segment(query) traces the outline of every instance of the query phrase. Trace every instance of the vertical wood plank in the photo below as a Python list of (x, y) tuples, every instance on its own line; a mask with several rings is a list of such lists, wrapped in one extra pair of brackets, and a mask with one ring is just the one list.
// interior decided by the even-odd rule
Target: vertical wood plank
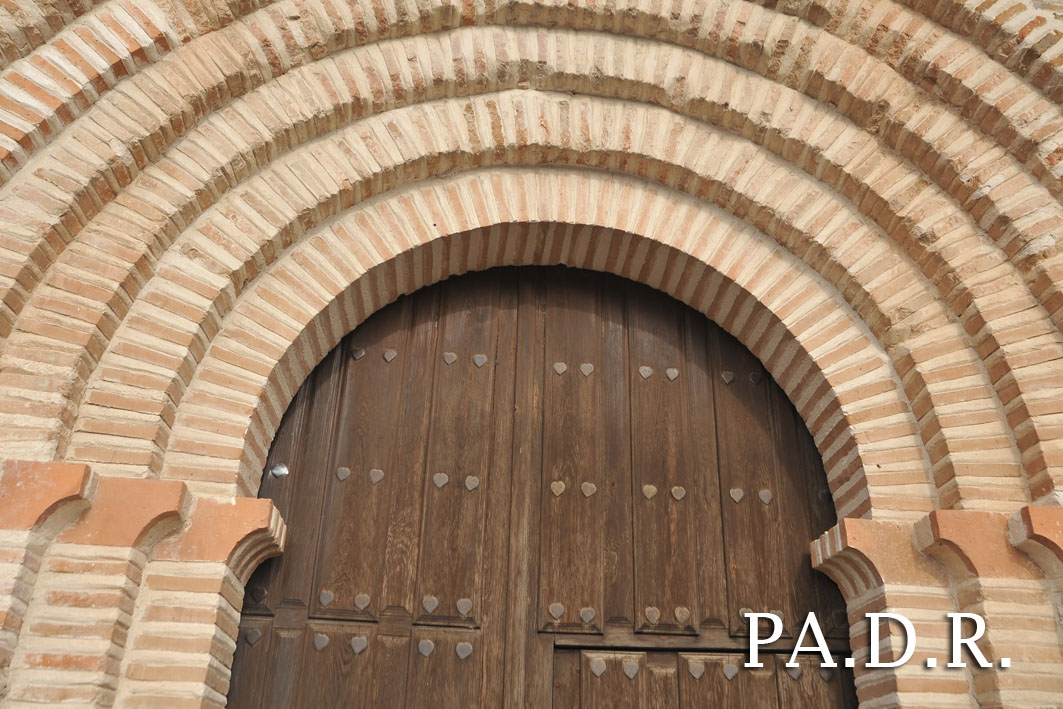
[[(625, 401), (605, 401), (604, 392), (610, 378), (618, 376), (615, 357), (603, 363), (603, 321), (600, 303), (591, 288), (569, 279), (559, 279), (547, 288), (546, 301), (544, 389), (542, 542), (539, 609), (540, 627), (575, 632), (601, 631), (605, 597), (606, 539), (617, 556), (608, 566), (620, 568), (623, 549), (615, 540), (624, 540), (629, 523), (630, 488), (622, 484), (627, 466), (612, 471), (606, 468), (606, 440), (617, 432), (602, 424), (606, 410), (623, 417)], [(610, 461), (624, 462), (617, 450)], [(586, 372), (579, 368), (586, 363), (595, 368)]]
[[(813, 438), (803, 423), (794, 411), (797, 430), (798, 455), (804, 470), (807, 487), (806, 504), (809, 510), (810, 524), (809, 539), (815, 539), (832, 527), (838, 521), (822, 460)], [(812, 579), (816, 594), (816, 610), (818, 619), (827, 637), (849, 640), (849, 626), (844, 598), (835, 582), (822, 572), (812, 571)]]
[(409, 356), (404, 364), (404, 380), (397, 391), (390, 394), (400, 399), (401, 408), (395, 434), (395, 446), (390, 459), (386, 542), (383, 553), (384, 581), (381, 593), (382, 606), (386, 612), (405, 618), (412, 618), (416, 607), (416, 575), (420, 553), (419, 543), (423, 496), (423, 482), (428, 447), (430, 414), (434, 393), (434, 371), (440, 355), (438, 345), (442, 290), (429, 289), (415, 294), (411, 316), (411, 330), (407, 346)]
[(683, 311), (661, 294), (639, 288), (628, 309), (632, 426), (631, 437), (633, 489), (636, 630), (655, 633), (694, 632), (701, 614), (695, 580), (697, 564), (695, 522), (697, 509), (693, 495), (703, 483), (695, 473), (692, 447), (686, 445), (688, 404), (685, 389), (689, 370), (683, 354)]
[(309, 607), (317, 593), (313, 586), (320, 526), (323, 516), (323, 503), (332, 461), (338, 415), (344, 365), (341, 349), (334, 349), (322, 361), (309, 380), (308, 399), (304, 416), (305, 424), (301, 432), (299, 452), (288, 476), (280, 479), (278, 484), (292, 486), (292, 500), (285, 522), (301, 532), (288, 538), (285, 553), (270, 593), (276, 601), (272, 608), (282, 606)]
[[(384, 554), (392, 512), (389, 492), (409, 484), (407, 471), (391, 465), (398, 438), (401, 398), (397, 395), (407, 378), (407, 366), (415, 370), (424, 353), (410, 350), (409, 339), (413, 298), (406, 298), (368, 319), (337, 351), (347, 375), (333, 383), (340, 413), (334, 444), (336, 453), (327, 469), (322, 471), (319, 484), (328, 491), (312, 605), (314, 614), (365, 619), (378, 617), (382, 605), (380, 597), (384, 573)], [(309, 439), (303, 445), (328, 448), (328, 442)], [(350, 476), (341, 481), (336, 474), (339, 467), (346, 468)], [(373, 470), (383, 471), (383, 478), (374, 483), (371, 476)]]
[(479, 531), (484, 554), (482, 564), (484, 582), (482, 592), (483, 681), (480, 706), (500, 706), (504, 704), (505, 684), (506, 637), (506, 623), (510, 608), (509, 598), (514, 591), (510, 586), (508, 577), (510, 526), (510, 501), (512, 494), (513, 423), (516, 409), (514, 388), (518, 305), (518, 285), (511, 281), (498, 281), (499, 294), (495, 313), (496, 355), (493, 392), (492, 420), (488, 433), (490, 440), (489, 473), (480, 486), (485, 499), (484, 522)]
[(691, 309), (685, 309), (685, 368), (680, 374), (680, 381), (684, 382), (686, 425), (682, 444), (690, 449), (693, 468), (691, 477), (697, 482), (688, 493), (695, 516), (692, 534), (696, 544), (695, 584), (700, 610), (700, 628), (728, 628), (727, 584), (728, 578), (724, 549), (723, 506), (727, 501), (726, 493), (721, 490), (714, 409), (715, 389), (721, 382), (713, 367), (711, 355), (711, 340), (719, 327)]
[[(497, 310), (501, 290), (496, 279), (479, 274), (470, 280), (471, 287), (450, 289), (445, 296), (439, 346), (441, 352), (453, 352), (458, 358), (450, 365), (438, 357), (430, 428), (428, 463), (422, 486), (425, 502), (422, 522), (418, 579), (414, 615), (416, 622), (439, 624), (476, 624), (482, 617), (485, 501), (492, 474), (490, 462), (497, 349)], [(471, 602), (471, 609), (463, 615), (456, 606), (461, 598)]]
[[(267, 458), (259, 493), (260, 498), (271, 499), (284, 519), (291, 525), (293, 504), (301, 504), (301, 500), (292, 500), (296, 487), (286, 478), (277, 478), (269, 473), (272, 466), (282, 464), (291, 468), (302, 468), (298, 464), (302, 446), (302, 433), (306, 424), (306, 411), (310, 397), (309, 386), (305, 383), (298, 390), (281, 422)], [(254, 571), (247, 584), (244, 612), (248, 614), (267, 613), (275, 609), (280, 597), (279, 580), (283, 567), (288, 563), (285, 555), (268, 559)]]
[(549, 637), (537, 632), (536, 592), (539, 586), (540, 524), (543, 422), (543, 392), (545, 308), (543, 280), (525, 272), (518, 280), (517, 329), (515, 361), (515, 393), (511, 475), (509, 567), (510, 589), (506, 630), (505, 701), (507, 706), (547, 706), (551, 697), (551, 664), (552, 643)]
[(807, 432), (794, 407), (779, 387), (773, 382), (769, 389), (771, 401), (771, 416), (776, 452), (774, 497), (770, 506), (774, 508), (778, 528), (782, 533), (779, 546), (771, 552), (778, 558), (779, 569), (787, 581), (788, 598), (785, 605), (778, 608), (786, 613), (785, 626), (795, 636), (799, 631), (808, 612), (821, 612), (817, 590), (817, 573), (812, 566), (810, 548), (813, 527), (812, 514), (808, 503), (810, 490), (815, 484), (812, 478), (817, 471), (811, 467), (804, 445)]
[(605, 535), (602, 548), (605, 622), (630, 626), (636, 616), (634, 600), (634, 561), (632, 511), (631, 411), (629, 377), (631, 364), (627, 339), (627, 312), (628, 290), (624, 281), (611, 277), (599, 277), (589, 281), (594, 284), (594, 292), (588, 295), (600, 303), (601, 333), (597, 346), (598, 359), (595, 363), (596, 370), (583, 386), (592, 386), (597, 395), (594, 401), (597, 408), (591, 415), (599, 427), (604, 457), (600, 465), (608, 483), (606, 490), (609, 496), (605, 511)]
[[(716, 387), (715, 412), (719, 452), (721, 489), (729, 495), (723, 506), (725, 546), (729, 575), (729, 605), (730, 627), (732, 635), (746, 634), (740, 610), (745, 607), (757, 612), (779, 611), (788, 617), (789, 599), (784, 563), (774, 551), (784, 546), (779, 527), (774, 434), (772, 430), (768, 389), (771, 383), (758, 360), (730, 335), (720, 332), (713, 342), (713, 363), (725, 385)], [(765, 504), (759, 495), (768, 493), (772, 495)]]

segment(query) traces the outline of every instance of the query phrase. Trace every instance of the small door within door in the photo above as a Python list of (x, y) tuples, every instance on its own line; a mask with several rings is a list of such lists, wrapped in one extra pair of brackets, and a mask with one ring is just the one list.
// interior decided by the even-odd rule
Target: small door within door
[[(807, 613), (815, 611), (834, 651), (845, 653), (849, 634), (844, 605), (835, 587), (810, 567), (808, 542), (835, 523), (819, 453), (787, 398), (749, 351), (699, 313), (651, 289), (614, 277), (562, 268), (502, 269), (456, 278), (407, 296), (376, 314), (345, 338), (303, 384), (284, 417), (266, 465), (285, 464), (288, 476), (264, 475), (261, 494), (273, 499), (289, 524), (288, 549), (256, 571), (248, 586), (229, 699), (232, 706), (698, 706), (853, 706), (851, 673), (822, 669), (806, 657), (800, 670), (783, 667), (780, 654), (792, 647)], [(763, 669), (746, 669), (744, 609), (776, 613), (784, 620), (783, 638), (765, 651)]]

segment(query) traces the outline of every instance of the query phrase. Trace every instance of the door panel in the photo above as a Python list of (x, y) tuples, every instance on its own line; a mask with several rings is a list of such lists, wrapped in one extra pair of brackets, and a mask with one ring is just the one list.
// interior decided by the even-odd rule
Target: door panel
[(287, 552), (257, 569), (249, 584), (230, 697), (232, 706), (750, 706), (834, 706), (851, 700), (851, 675), (839, 672), (828, 680), (812, 667), (795, 679), (775, 666), (728, 675), (746, 638), (740, 609), (783, 612), (790, 637), (807, 612), (815, 610), (840, 651), (849, 632), (837, 588), (811, 570), (807, 542), (835, 522), (821, 462), (803, 422), (754, 356), (715, 324), (657, 291), (610, 276), (559, 269), (500, 269), (457, 278), (402, 298), (369, 318), (324, 359), (299, 390), (281, 423), (266, 465), (287, 464), (288, 476), (264, 476), (260, 495), (273, 498), (290, 526)]

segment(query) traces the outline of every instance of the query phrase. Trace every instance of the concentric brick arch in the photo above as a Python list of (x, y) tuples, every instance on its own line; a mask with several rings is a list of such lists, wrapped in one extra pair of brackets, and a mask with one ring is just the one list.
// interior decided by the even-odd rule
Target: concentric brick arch
[[(824, 454), (842, 514), (920, 515), (936, 504), (927, 461), (910, 408), (890, 360), (867, 328), (822, 278), (770, 240), (726, 215), (640, 181), (580, 170), (514, 170), (501, 167), (397, 191), (310, 234), (270, 266), (220, 322), (210, 349), (173, 414), (172, 434), (162, 469), (163, 476), (186, 479), (202, 492), (254, 493), (271, 436), (296, 389), (317, 362), (365, 317), (402, 294), (458, 273), (504, 265), (563, 264), (607, 271), (652, 285), (696, 307), (744, 341), (767, 365), (805, 416)], [(638, 209), (599, 213), (587, 205), (620, 198)], [(846, 410), (863, 413), (864, 422), (847, 423)], [(401, 218), (407, 227), (403, 233), (387, 229)], [(551, 201), (553, 194), (579, 195), (579, 199)], [(461, 203), (482, 205), (466, 211)]]
[[(1058, 506), (1063, 467), (1063, 28), (1052, 13), (1021, 3), (690, 0), (666, 5), (537, 1), (392, 3), (386, 0), (58, 0), (10, 4), (0, 14), (0, 456), (90, 464), (99, 477), (176, 478), (203, 500), (253, 493), (265, 451), (289, 397), (327, 348), (374, 309), (402, 293), (457, 272), (506, 263), (563, 262), (611, 271), (659, 287), (707, 313), (750, 345), (793, 398), (820, 445), (841, 515), (865, 517), (820, 543), (824, 569), (860, 569), (859, 596), (913, 583), (944, 603), (933, 569), (913, 575), (884, 561), (868, 534), (904, 544), (911, 520), (931, 510), (1008, 516), (1031, 502)], [(924, 525), (922, 549), (956, 549), (945, 515)], [(231, 537), (277, 538), (278, 523), (258, 520)], [(875, 690), (904, 696), (904, 678), (893, 677)], [(147, 565), (179, 563), (180, 542)], [(994, 701), (1011, 690), (995, 681), (978, 698)]]
[[(982, 459), (982, 472), (994, 469), (993, 476), (999, 478), (1014, 475), (1017, 468), (1025, 467), (1030, 478), (1034, 496), (1039, 497), (1054, 488), (1051, 471), (1054, 465), (1052, 451), (1043, 449), (1054, 444), (1040, 432), (1052, 424), (1038, 422), (1044, 417), (1040, 400), (1050, 398), (1057, 393), (1054, 387), (1045, 388), (1042, 374), (1036, 367), (1012, 366), (1014, 345), (1009, 334), (993, 326), (983, 312), (990, 309), (1000, 310), (999, 302), (1003, 299), (1011, 305), (1005, 307), (1023, 314), (1022, 333), (1039, 335), (1038, 349), (1054, 358), (1063, 353), (1058, 333), (1052, 323), (1036, 324), (1036, 314), (1042, 309), (1008, 273), (1009, 267), (985, 242), (978, 226), (943, 193), (935, 195), (934, 190), (917, 181), (900, 193), (908, 200), (900, 202), (885, 189), (867, 180), (864, 170), (853, 170), (849, 165), (853, 156), (878, 151), (877, 160), (886, 159), (881, 169), (890, 176), (906, 166), (903, 160), (892, 159), (854, 126), (827, 111), (825, 117), (838, 125), (823, 124), (818, 132), (819, 142), (810, 140), (794, 128), (795, 115), (775, 120), (766, 105), (734, 110), (729, 107), (745, 96), (760, 95), (769, 103), (778, 103), (780, 90), (796, 116), (815, 116), (815, 103), (803, 94), (776, 84), (777, 90), (773, 93), (772, 84), (745, 71), (726, 78), (726, 84), (750, 85), (734, 92), (731, 98), (705, 102), (691, 101), (690, 97), (704, 93), (695, 80), (688, 82), (679, 69), (688, 69), (698, 61), (702, 63), (716, 61), (696, 52), (652, 46), (658, 57), (653, 76), (628, 78), (624, 70), (618, 68), (612, 81), (616, 86), (613, 93), (622, 97), (638, 95), (639, 87), (653, 87), (655, 78), (664, 92), (659, 97), (648, 96), (649, 100), (667, 103), (669, 99), (673, 109), (745, 133), (752, 130), (754, 141), (785, 158), (795, 158), (801, 166), (801, 156), (786, 148), (788, 140), (802, 148), (804, 155), (812, 154), (819, 157), (804, 166), (810, 173), (823, 177), (840, 191), (857, 184), (860, 209), (882, 229), (894, 231), (902, 245), (916, 261), (930, 260), (922, 269), (931, 269), (938, 290), (937, 299), (948, 303), (960, 325), (977, 338), (970, 346), (963, 344), (956, 351), (980, 350), (989, 352), (991, 361), (984, 365), (979, 362), (980, 356), (969, 356), (966, 375), (985, 379), (974, 389), (982, 391), (974, 397), (984, 402), (979, 419), (982, 430), (970, 441), (961, 446), (950, 445), (945, 441), (931, 447), (936, 476), (943, 479), (954, 478), (956, 469), (973, 469), (963, 461), (965, 455), (974, 457), (985, 452), (987, 446), (995, 451), (991, 460)], [(580, 78), (580, 61), (572, 58), (570, 67), (564, 58), (586, 49), (591, 55), (622, 56), (636, 54), (637, 46), (597, 35), (584, 38), (577, 33), (526, 31), (524, 35), (503, 29), (473, 28), (451, 33), (450, 62), (457, 68), (457, 58), (464, 53), (475, 56), (494, 47), (496, 56), (502, 57), (480, 81), (484, 88), (510, 81), (527, 84), (537, 81), (548, 88), (555, 85), (563, 89), (567, 82), (584, 91), (593, 92), (593, 86)], [(366, 111), (365, 101), (371, 97), (370, 110), (386, 110), (390, 101), (376, 92), (385, 85), (373, 86), (373, 76), (382, 77), (393, 64), (388, 58), (416, 55), (418, 47), (412, 39), (402, 46), (403, 39), (391, 43), (389, 52), (373, 54), (372, 45), (363, 52), (368, 58), (356, 56), (361, 50), (351, 50), (324, 68), (320, 62), (292, 74), (292, 83), (285, 85), (286, 77), (280, 81), (266, 84), (261, 95), (257, 94), (242, 107), (246, 110), (262, 106), (261, 101), (270, 97), (265, 89), (280, 86), (281, 93), (298, 94), (305, 104), (300, 110), (306, 116), (354, 115), (353, 111)], [(148, 227), (147, 235), (155, 234), (151, 241), (139, 248), (134, 242), (127, 274), (118, 273), (113, 283), (100, 294), (120, 288), (130, 291), (130, 297), (137, 297), (143, 275), (152, 271), (153, 252), (163, 249), (174, 237), (174, 223), (195, 218), (197, 208), (203, 204), (203, 198), (194, 196), (214, 192), (223, 198), (234, 182), (227, 175), (237, 173), (236, 164), (258, 161), (253, 142), (249, 148), (235, 154), (229, 166), (203, 182), (202, 189), (185, 184), (195, 190), (186, 208), (174, 213), (156, 227)], [(159, 197), (173, 189), (159, 180), (167, 173), (151, 174), (149, 169), (127, 192), (131, 197), (102, 202), (98, 220), (91, 222), (84, 240), (73, 244), (77, 251), (63, 251), (55, 267), (44, 272), (46, 277), (59, 271), (64, 271), (45, 280), (50, 295), (55, 296), (55, 289), (69, 291), (70, 278), (78, 271), (83, 271), (86, 256), (79, 243), (93, 244), (89, 249), (95, 249), (100, 239), (113, 240), (113, 227), (116, 218), (129, 210), (130, 200), (140, 204), (160, 202)], [(94, 330), (85, 333), (89, 339), (71, 364), (67, 379), (71, 392), (64, 415), (43, 419), (45, 430), (36, 437), (37, 443), (26, 446), (23, 451), (55, 449), (47, 440), (58, 440), (60, 452), (66, 439), (65, 428), (76, 415), (84, 384), (82, 372), (96, 369), (94, 353), (108, 346), (106, 331), (115, 327), (115, 320), (124, 318), (127, 305), (113, 302), (113, 296), (103, 303), (95, 322), (89, 321)], [(204, 142), (225, 135), (233, 136), (246, 122), (246, 112), (240, 120), (228, 108), (218, 119), (203, 122), (202, 129), (178, 144), (179, 154), (169, 161), (169, 173), (176, 169), (196, 180), (186, 167), (189, 149), (195, 148), (192, 157), (207, 156), (198, 146), (206, 146)], [(944, 254), (958, 251), (961, 244), (979, 250), (979, 266), (998, 269), (991, 295), (978, 292), (980, 288), (965, 283), (959, 272), (962, 267), (956, 259), (940, 261)], [(335, 86), (329, 76), (364, 76), (370, 78), (359, 110), (357, 101), (335, 100), (328, 91)], [(1007, 244), (1015, 243), (1015, 221), (1007, 216), (1008, 208), (1000, 208), (998, 218), (990, 223), (987, 236)], [(405, 72), (392, 69), (393, 105), (408, 101), (409, 92), (417, 93), (418, 80), (416, 76), (405, 79)], [(558, 37), (569, 43), (569, 50), (546, 71), (542, 70), (543, 60), (549, 58), (549, 52), (536, 53), (536, 49), (545, 39), (558, 44)], [(1036, 264), (1022, 279), (1035, 283), (1044, 279), (1043, 262), (1037, 259), (1014, 262), (1016, 257), (1028, 254), (1029, 248), (1004, 249), (1011, 252), (1011, 261), (1023, 271), (1022, 264)], [(24, 319), (33, 321), (54, 311), (54, 298), (41, 297), (37, 289), (28, 299), (30, 310)], [(298, 130), (289, 138), (290, 131), (278, 126), (272, 137), (259, 145), (259, 152), (299, 143)], [(432, 85), (443, 94), (460, 89), (461, 79), (468, 76), (466, 67), (448, 79), (446, 72)], [(41, 338), (39, 328), (31, 328), (28, 336), (18, 326), (8, 341), (15, 346)], [(940, 250), (935, 232), (936, 224), (943, 224), (956, 241), (949, 241), (949, 249)], [(923, 430), (944, 429), (935, 419), (938, 407), (933, 405)], [(989, 498), (1024, 499), (1029, 496), (987, 491)], [(992, 431), (994, 426), (1000, 427), (1006, 420), (1000, 407), (1016, 410), (1002, 430)], [(602, 76), (603, 67), (591, 66), (585, 77)], [(1015, 445), (1025, 460), (1022, 464), (1007, 451)], [(785, 221), (795, 214), (791, 211), (767, 215)], [(1024, 364), (1029, 360), (1026, 351), (1031, 345), (1027, 341), (1018, 357)], [(17, 387), (10, 395), (16, 399), (25, 398), (25, 389)], [(632, 165), (636, 171), (656, 170), (651, 163), (647, 165)], [(847, 115), (856, 116), (856, 101), (848, 104)], [(949, 504), (956, 504), (961, 496), (951, 493), (946, 498)], [(671, 68), (672, 76), (658, 77), (661, 67)], [(953, 200), (961, 193), (954, 180), (951, 184)], [(703, 84), (716, 74), (690, 74), (701, 78)], [(92, 204), (80, 205), (82, 214), (91, 214)], [(522, 148), (520, 137), (515, 136), (511, 150)], [(1010, 283), (1011, 293), (1004, 298), (1001, 285)], [(313, 127), (322, 120), (302, 120), (302, 125)], [(845, 144), (846, 149), (840, 155), (832, 145)], [(807, 209), (807, 203), (796, 204), (799, 214)], [(448, 48), (440, 42), (439, 48), (446, 57)], [(799, 81), (807, 82), (816, 76), (814, 72)], [(1050, 288), (1041, 290), (1041, 295), (1051, 297)], [(964, 341), (970, 336), (960, 330), (959, 339)], [(924, 381), (916, 381), (915, 388), (926, 388)], [(487, 131), (496, 129), (485, 127), (479, 138), (485, 138)], [(537, 72), (526, 71), (528, 65), (540, 68)], [(434, 158), (430, 149), (423, 159), (430, 160)], [(922, 219), (913, 220), (912, 213), (924, 215)], [(507, 47), (513, 58), (502, 51), (498, 47)], [(936, 434), (924, 434), (930, 443)], [(692, 42), (704, 51), (705, 43)], [(926, 278), (916, 270), (916, 280)], [(737, 174), (736, 180), (746, 180), (745, 175)], [(82, 265), (68, 269), (72, 261)], [(397, 88), (407, 83), (404, 94)], [(593, 146), (583, 146), (583, 150), (592, 151)], [(548, 154), (535, 159), (551, 159)], [(866, 103), (873, 99), (865, 97), (860, 100)], [(547, 79), (535, 79), (544, 73)], [(949, 320), (947, 312), (941, 319)], [(35, 437), (25, 430), (29, 439)], [(391, 116), (390, 110), (381, 116)], [(94, 462), (107, 463), (97, 458)], [(747, 208), (740, 204), (739, 211)]]

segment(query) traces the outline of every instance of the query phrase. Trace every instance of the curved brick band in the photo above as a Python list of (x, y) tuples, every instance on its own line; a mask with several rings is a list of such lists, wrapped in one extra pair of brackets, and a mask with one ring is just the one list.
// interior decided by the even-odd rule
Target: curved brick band
[[(1057, 604), (1063, 581), (1063, 432), (1063, 23), (1042, 3), (820, 0), (639, 3), (502, 0), (485, 4), (442, 0), (410, 10), (389, 0), (12, 0), (0, 9), (0, 456), (10, 459), (0, 471), (0, 693), (14, 702), (214, 706), (223, 705), (245, 578), (284, 543), (284, 524), (269, 503), (252, 499), (275, 427), (304, 377), (340, 337), (396, 296), (456, 273), (505, 264), (561, 263), (610, 271), (661, 289), (705, 312), (750, 347), (781, 384), (816, 437), (842, 522), (813, 544), (814, 561), (843, 588), (857, 657), (867, 657), (868, 609), (906, 613), (926, 640), (911, 664), (893, 671), (857, 669), (860, 697), (873, 705), (1037, 706), (1063, 691)], [(986, 656), (1015, 660), (1009, 671), (930, 672), (918, 664), (946, 657), (947, 611), (974, 611), (987, 617)]]

